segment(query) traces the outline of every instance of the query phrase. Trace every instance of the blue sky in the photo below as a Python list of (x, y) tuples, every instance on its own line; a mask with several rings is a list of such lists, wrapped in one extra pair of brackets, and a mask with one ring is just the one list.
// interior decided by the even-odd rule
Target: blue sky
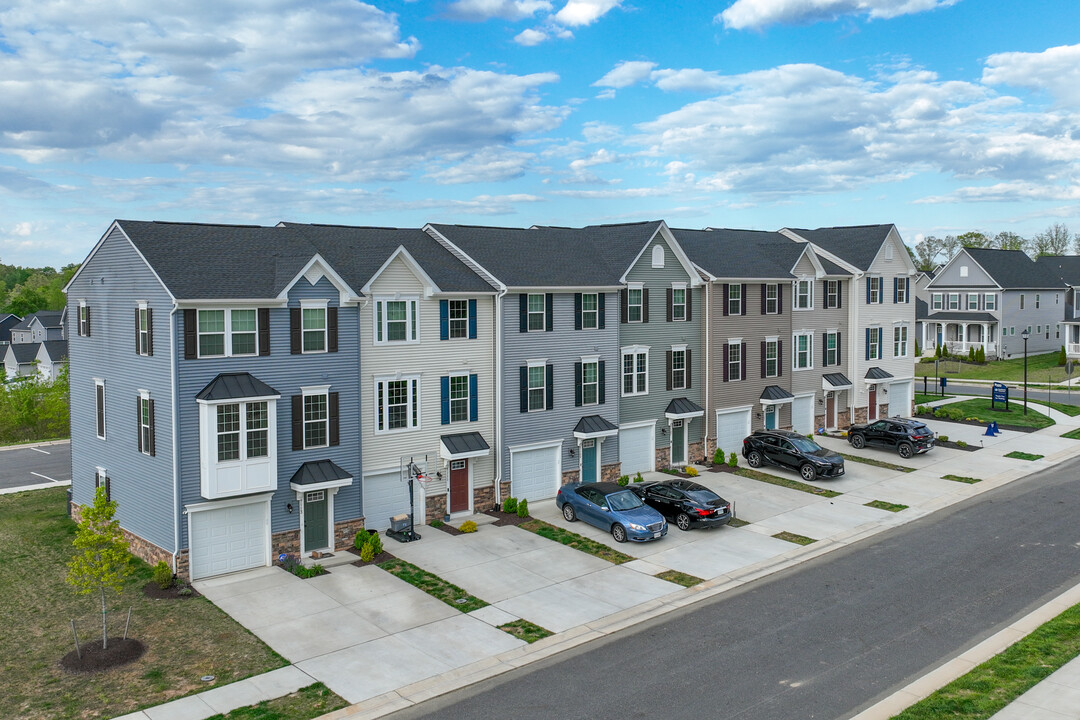
[(419, 226), (428, 221), (518, 226), (665, 219), (671, 226), (771, 228), (894, 222), (910, 245), (925, 235), (1010, 231), (1029, 237), (1058, 221), (1080, 230), (1080, 8), (1076, 0), (731, 0), (662, 3), (626, 0), (325, 0), (197, 0), (166, 4), (127, 0), (16, 0), (0, 13), (0, 262), (60, 266), (82, 260), (113, 218), (271, 224), (280, 220), (367, 225)]

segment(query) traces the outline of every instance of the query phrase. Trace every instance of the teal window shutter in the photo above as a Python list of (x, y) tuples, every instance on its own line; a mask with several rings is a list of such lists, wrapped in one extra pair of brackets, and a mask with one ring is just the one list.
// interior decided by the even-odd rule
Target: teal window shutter
[(477, 374), (469, 374), (469, 418), (470, 422), (476, 422), (478, 418), (478, 378)]
[(449, 340), (449, 319), (448, 300), (442, 299), (444, 300), (440, 300), (440, 340)]
[(450, 423), (450, 394), (449, 385), (450, 379), (447, 375), (440, 378), (441, 402), (441, 424), (446, 425)]
[(468, 339), (477, 339), (477, 301), (471, 298), (468, 302)]

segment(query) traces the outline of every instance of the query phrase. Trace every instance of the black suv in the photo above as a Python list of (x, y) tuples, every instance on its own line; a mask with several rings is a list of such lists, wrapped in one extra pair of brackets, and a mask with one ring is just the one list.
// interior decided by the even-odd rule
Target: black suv
[(845, 471), (843, 458), (837, 453), (823, 448), (805, 436), (794, 432), (782, 430), (758, 430), (743, 440), (743, 455), (751, 467), (756, 468), (766, 463), (798, 470), (804, 480), (811, 481), (819, 477), (841, 477)]
[(861, 448), (867, 445), (879, 445), (889, 448), (894, 448), (902, 458), (909, 458), (915, 454), (926, 452), (934, 446), (935, 440), (934, 433), (924, 423), (914, 420), (895, 417), (875, 421), (870, 423), (853, 425), (848, 429), (848, 441), (854, 448)]

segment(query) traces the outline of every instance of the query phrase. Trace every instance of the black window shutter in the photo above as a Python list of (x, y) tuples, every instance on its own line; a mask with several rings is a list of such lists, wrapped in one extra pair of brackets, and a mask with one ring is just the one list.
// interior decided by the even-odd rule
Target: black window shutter
[(339, 400), (339, 392), (329, 392), (328, 397), (329, 433), (329, 446), (336, 446), (340, 444)]
[(327, 307), (327, 322), (328, 352), (338, 352), (338, 307), (334, 306)]
[(104, 385), (96, 385), (95, 392), (96, 392), (97, 418), (97, 434), (100, 438), (105, 436), (105, 410)]
[(152, 398), (147, 401), (148, 405), (149, 425), (149, 453), (152, 457), (156, 455), (156, 433), (155, 410), (155, 402)]
[(524, 413), (528, 412), (528, 369), (526, 365), (519, 368), (520, 406), (520, 412)]
[(620, 323), (628, 323), (628, 289), (620, 289), (619, 293), (620, 295)]
[(836, 339), (837, 365), (842, 364), (841, 355), (841, 334), (838, 332), (836, 335)]
[(523, 293), (519, 295), (519, 332), (528, 332), (528, 294)]
[(147, 347), (149, 356), (153, 356), (153, 321), (152, 308), (147, 308), (147, 330), (148, 338)]
[(767, 378), (766, 356), (767, 344), (764, 340), (760, 343), (761, 349), (761, 378)]
[(575, 406), (578, 407), (582, 406), (583, 399), (582, 382), (582, 363), (577, 361), (574, 365), (575, 387)]
[(822, 336), (822, 367), (828, 367), (828, 357), (827, 352), (828, 350), (827, 345), (828, 333), (823, 331)]
[(767, 304), (766, 300), (767, 292), (767, 283), (760, 283), (760, 305), (761, 309), (760, 314), (765, 315), (767, 312)]
[(574, 311), (575, 315), (574, 326), (575, 330), (582, 330), (582, 293), (575, 293), (574, 298)]
[(649, 289), (643, 287), (642, 292), (642, 323), (649, 323)]
[(673, 389), (672, 367), (672, 350), (666, 350), (666, 389), (670, 391)]
[(91, 336), (91, 308), (88, 304), (86, 307), (86, 323), (85, 325), (86, 329), (85, 336)]
[(783, 367), (784, 369), (782, 350), (782, 341), (778, 339), (777, 344), (777, 373), (778, 377), (783, 377)]
[(744, 283), (741, 284), (740, 303), (740, 315), (746, 315), (747, 307), (747, 291), (748, 285)]
[(467, 303), (468, 319), (468, 339), (477, 339), (477, 299), (469, 299)]
[(685, 388), (689, 390), (692, 386), (692, 352), (690, 348), (685, 349)]
[(301, 308), (290, 308), (290, 354), (301, 354)]
[(137, 397), (137, 423), (136, 423), (138, 443), (138, 450), (141, 454), (144, 450), (142, 431), (141, 432), (142, 424), (142, 407), (141, 403), (142, 401), (141, 397)]
[(837, 285), (837, 295), (836, 308), (842, 308), (843, 283), (840, 280), (836, 281)]
[(197, 311), (194, 309), (183, 309), (184, 337), (184, 353), (185, 359), (193, 359), (197, 357)]
[(554, 390), (553, 386), (554, 374), (552, 363), (546, 366), (546, 409), (549, 410), (553, 409), (554, 405)]
[(553, 331), (553, 293), (547, 293), (545, 296), (545, 331)]
[(899, 277), (893, 277), (894, 282), (893, 286), (894, 284), (893, 303), (897, 305), (898, 299)]
[(729, 359), (729, 347), (727, 343), (724, 343), (722, 347), (722, 355), (723, 359), (722, 363), (723, 369), (723, 382), (729, 382), (729, 369), (728, 365)]
[(440, 307), (440, 340), (449, 340), (449, 301), (445, 299), (439, 301)]
[(291, 400), (292, 410), (291, 424), (292, 426), (292, 449), (295, 451), (302, 450), (304, 446), (303, 399), (302, 395), (294, 395)]
[(269, 308), (259, 308), (257, 312), (259, 347), (259, 356), (270, 356), (270, 312)]
[(475, 422), (478, 420), (478, 374), (469, 374), (469, 422)]
[(722, 299), (722, 316), (728, 316), (729, 312), (729, 284), (725, 283), (721, 285)]
[(140, 309), (137, 305), (135, 309), (135, 323), (134, 327), (135, 331), (134, 335), (135, 343), (135, 350), (137, 355), (141, 354), (140, 339)]
[(111, 478), (106, 474), (105, 481), (105, 493), (107, 501), (111, 501)]
[(605, 376), (605, 361), (600, 360), (598, 364), (598, 400), (599, 404), (604, 404), (606, 399), (605, 386), (606, 379)]
[(688, 322), (692, 320), (693, 302), (693, 292), (691, 288), (687, 286), (685, 293), (685, 318)]
[(744, 341), (741, 345), (740, 370), (740, 380), (743, 380), (747, 378), (747, 366), (746, 357), (747, 345)]
[(673, 322), (673, 288), (666, 288), (666, 322)]
[(784, 310), (783, 293), (783, 284), (779, 283), (777, 285), (777, 310), (778, 314), (783, 314)]
[(598, 329), (606, 329), (606, 310), (605, 306), (606, 294), (601, 292), (602, 293), (598, 293), (597, 301), (598, 307)]

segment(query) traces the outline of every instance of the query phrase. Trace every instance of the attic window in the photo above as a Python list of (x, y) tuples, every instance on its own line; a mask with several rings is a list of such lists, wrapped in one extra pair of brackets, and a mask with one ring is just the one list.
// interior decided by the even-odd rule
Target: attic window
[(960, 277), (968, 277), (968, 266), (964, 265), (963, 264), (960, 268)]
[(886, 244), (884, 251), (884, 260), (893, 260), (893, 246), (890, 244)]
[(664, 248), (660, 245), (655, 245), (652, 251), (652, 268), (665, 268), (665, 255)]

